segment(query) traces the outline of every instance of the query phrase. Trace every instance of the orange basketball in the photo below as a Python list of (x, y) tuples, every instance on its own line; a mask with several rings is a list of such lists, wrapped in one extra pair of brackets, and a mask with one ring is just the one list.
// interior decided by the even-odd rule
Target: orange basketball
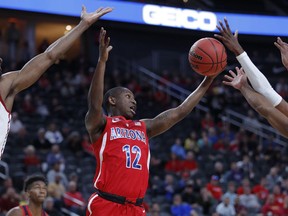
[(207, 37), (205, 38), (200, 39), (194, 43), (190, 49), (188, 57), (189, 62), (193, 70), (198, 73), (205, 76), (211, 76), (223, 71), (225, 68), (227, 64), (227, 57), (226, 50), (224, 46), (219, 40), (212, 38)]

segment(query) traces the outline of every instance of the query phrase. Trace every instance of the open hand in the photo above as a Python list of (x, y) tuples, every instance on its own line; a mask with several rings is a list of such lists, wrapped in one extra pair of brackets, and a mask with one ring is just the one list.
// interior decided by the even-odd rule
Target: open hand
[(82, 6), (81, 19), (86, 22), (90, 25), (91, 25), (97, 21), (98, 20), (104, 15), (112, 11), (113, 9), (109, 7), (104, 7), (106, 8), (101, 7), (96, 10), (96, 11), (89, 13), (88, 14), (86, 8), (84, 5)]
[(109, 56), (109, 52), (112, 50), (112, 46), (110, 44), (110, 37), (107, 37), (106, 39), (106, 30), (102, 27), (100, 31), (99, 40), (99, 60), (107, 62), (105, 61), (107, 61)]
[(215, 34), (214, 35), (215, 37), (223, 42), (226, 47), (236, 55), (240, 55), (243, 51), (244, 52), (243, 48), (241, 46), (238, 41), (238, 32), (237, 30), (233, 36), (233, 32), (232, 34), (229, 24), (226, 18), (224, 19), (225, 25), (221, 22), (223, 21), (219, 21), (219, 25), (216, 26), (218, 30), (219, 30), (221, 35)]
[(283, 40), (279, 37), (278, 37), (276, 42), (274, 42), (274, 45), (279, 49), (281, 53), (281, 57), (283, 65), (285, 66), (288, 71), (288, 44), (282, 41)]
[(223, 77), (229, 81), (223, 81), (223, 84), (234, 87), (236, 89), (240, 90), (242, 87), (243, 86), (248, 84), (247, 78), (245, 73), (242, 67), (240, 70), (237, 66), (235, 69), (236, 69), (237, 75), (231, 70), (229, 70), (230, 76), (228, 75), (226, 75)]

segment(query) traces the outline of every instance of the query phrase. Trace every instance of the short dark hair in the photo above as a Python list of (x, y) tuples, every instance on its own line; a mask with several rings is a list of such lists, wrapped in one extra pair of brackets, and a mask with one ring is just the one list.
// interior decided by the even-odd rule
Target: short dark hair
[(26, 178), (24, 182), (24, 189), (25, 193), (29, 188), (30, 190), (31, 185), (35, 182), (37, 181), (41, 181), (45, 183), (46, 185), (48, 184), (47, 180), (43, 175), (39, 174), (36, 174), (32, 175)]
[(109, 102), (109, 98), (110, 96), (115, 97), (117, 96), (123, 91), (124, 87), (118, 86), (119, 87), (115, 87), (108, 90), (105, 94), (103, 100), (103, 107), (107, 113), (108, 113), (110, 106)]

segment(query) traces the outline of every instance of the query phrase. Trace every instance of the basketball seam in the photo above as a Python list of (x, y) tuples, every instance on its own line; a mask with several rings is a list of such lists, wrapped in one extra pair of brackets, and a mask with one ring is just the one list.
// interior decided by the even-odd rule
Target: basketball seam
[[(214, 44), (210, 38), (208, 38), (209, 41), (213, 47), (214, 51), (216, 55), (216, 61), (217, 63), (219, 58), (217, 50)], [(218, 64), (216, 64), (216, 68), (215, 70), (216, 72), (218, 68)], [(214, 62), (212, 58), (213, 66), (214, 68)]]

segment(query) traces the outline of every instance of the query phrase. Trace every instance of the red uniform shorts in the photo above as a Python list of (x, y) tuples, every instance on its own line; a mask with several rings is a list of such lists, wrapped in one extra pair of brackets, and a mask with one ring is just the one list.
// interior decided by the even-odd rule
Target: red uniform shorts
[(86, 216), (145, 216), (146, 214), (144, 207), (131, 204), (127, 203), (128, 204), (120, 204), (101, 198), (97, 193), (93, 193), (89, 199), (89, 200), (86, 212)]

